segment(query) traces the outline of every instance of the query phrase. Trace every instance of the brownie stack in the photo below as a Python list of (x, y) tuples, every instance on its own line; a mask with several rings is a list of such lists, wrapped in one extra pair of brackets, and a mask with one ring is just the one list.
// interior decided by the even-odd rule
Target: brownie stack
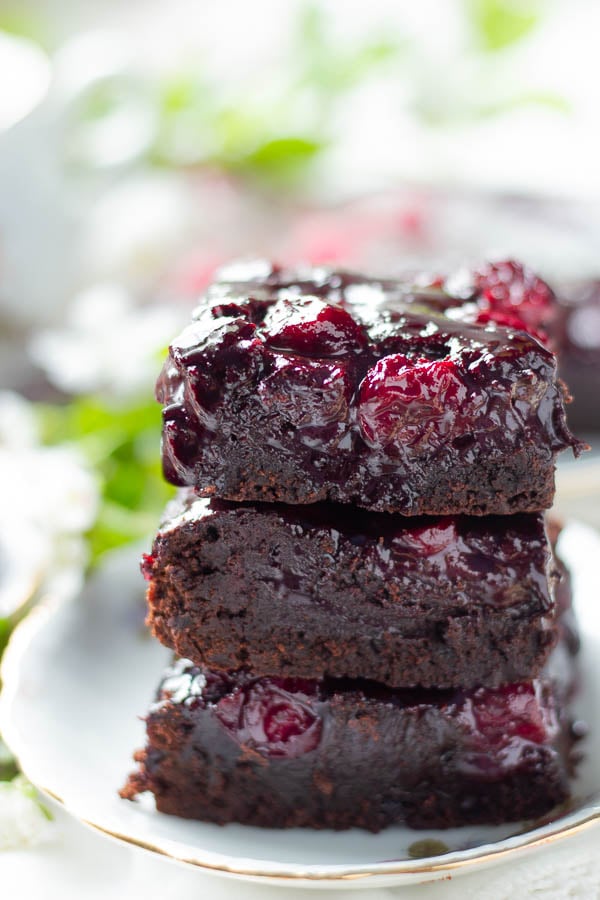
[(147, 717), (147, 748), (135, 754), (139, 765), (121, 793), (129, 799), (150, 789), (161, 812), (220, 823), (235, 822), (277, 827), (381, 828), (401, 821), (420, 828), (498, 822), (541, 816), (568, 796), (571, 742), (569, 713), (576, 642), (569, 616), (570, 596), (548, 537), (543, 511), (553, 504), (555, 455), (564, 448), (583, 449), (565, 425), (565, 394), (546, 335), (555, 304), (549, 287), (518, 263), (488, 264), (466, 278), (383, 281), (322, 269), (286, 271), (262, 262), (232, 267), (208, 290), (191, 323), (173, 343), (157, 387), (164, 408), (163, 457), (165, 477), (180, 488), (142, 565), (148, 586), (148, 623), (154, 635), (176, 653)]

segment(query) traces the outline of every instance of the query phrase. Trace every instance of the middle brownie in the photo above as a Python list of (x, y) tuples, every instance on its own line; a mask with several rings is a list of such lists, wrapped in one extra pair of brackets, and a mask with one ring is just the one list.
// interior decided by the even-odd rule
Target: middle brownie
[(320, 679), (326, 677), (364, 678), (396, 687), (487, 687), (536, 677), (556, 639), (553, 588), (558, 575), (541, 514), (478, 518), (462, 517), (411, 519), (328, 504), (299, 507), (263, 504), (238, 504), (198, 498), (192, 491), (183, 491), (170, 507), (143, 567), (148, 588), (148, 623), (160, 641), (195, 664), (228, 671), (243, 669), (255, 675)]

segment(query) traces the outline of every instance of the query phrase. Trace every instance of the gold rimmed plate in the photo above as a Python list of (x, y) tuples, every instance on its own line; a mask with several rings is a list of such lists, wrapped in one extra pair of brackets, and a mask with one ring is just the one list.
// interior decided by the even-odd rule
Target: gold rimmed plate
[(137, 547), (111, 555), (78, 597), (70, 600), (57, 597), (36, 608), (13, 635), (2, 665), (3, 692), (0, 701), (0, 729), (30, 780), (87, 825), (108, 836), (184, 864), (223, 875), (301, 887), (379, 887), (427, 881), (502, 862), (600, 824), (600, 570), (600, 538), (589, 528), (572, 522), (561, 535), (561, 552), (573, 571), (576, 606), (584, 639), (581, 664), (584, 685), (578, 714), (591, 723), (591, 732), (582, 747), (586, 757), (573, 788), (572, 804), (542, 822), (421, 832), (398, 826), (374, 835), (357, 830), (339, 833), (301, 829), (278, 831), (234, 825), (223, 827), (157, 814), (150, 796), (135, 804), (118, 799), (117, 792), (132, 767), (131, 752), (144, 744), (144, 727), (139, 717), (146, 710), (170, 654), (145, 634), (143, 592), (137, 565), (139, 554)]

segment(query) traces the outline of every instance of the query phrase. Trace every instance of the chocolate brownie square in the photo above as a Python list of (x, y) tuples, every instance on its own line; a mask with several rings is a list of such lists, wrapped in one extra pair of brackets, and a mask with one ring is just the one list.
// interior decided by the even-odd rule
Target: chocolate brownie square
[(563, 653), (562, 674), (491, 689), (480, 688), (470, 691), (394, 691), (368, 681), (316, 681), (224, 675), (178, 660), (165, 676), (147, 718), (147, 747), (136, 755), (139, 766), (120, 794), (130, 800), (143, 791), (153, 792), (159, 812), (222, 824), (233, 822), (269, 827), (362, 828), (375, 832), (400, 821), (416, 828), (442, 828), (478, 823), (489, 824), (533, 818), (545, 814), (568, 797), (572, 739), (568, 709), (572, 661), (561, 644), (553, 654)]
[[(265, 264), (229, 269), (209, 290), (194, 315), (194, 320), (172, 344), (156, 390), (163, 407), (163, 469), (168, 481), (194, 487), (204, 495), (239, 501), (256, 500), (303, 504), (327, 500), (406, 515), (501, 514), (536, 511), (551, 506), (554, 492), (554, 466), (557, 453), (570, 446), (577, 453), (584, 446), (569, 433), (565, 418), (566, 389), (557, 378), (555, 357), (537, 338), (520, 329), (534, 327), (515, 315), (499, 312), (489, 299), (499, 292), (481, 285), (469, 289), (485, 303), (477, 305), (468, 291), (463, 298), (438, 282), (419, 286), (417, 279), (384, 282), (324, 269), (289, 271)], [(530, 290), (534, 312), (540, 291)]]
[(168, 507), (166, 517), (142, 566), (148, 583), (148, 624), (160, 641), (197, 664), (220, 670), (247, 669), (255, 675), (309, 678), (367, 678), (395, 687), (469, 687), (529, 679), (539, 673), (556, 639), (554, 588), (559, 577), (541, 513), (503, 517), (402, 517), (331, 504), (293, 507), (273, 504), (240, 504), (199, 498), (187, 489)]

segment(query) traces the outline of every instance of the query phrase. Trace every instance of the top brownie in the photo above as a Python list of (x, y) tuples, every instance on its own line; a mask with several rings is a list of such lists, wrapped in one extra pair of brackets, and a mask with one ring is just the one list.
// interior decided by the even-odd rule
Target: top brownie
[(511, 281), (522, 281), (520, 292), (490, 265), (468, 285), (414, 278), (382, 281), (321, 268), (291, 271), (258, 262), (229, 267), (205, 295), (190, 324), (173, 343), (157, 386), (157, 397), (163, 404), (163, 465), (165, 477), (174, 484), (194, 486), (200, 494), (232, 500), (263, 500), (300, 504), (328, 500), (408, 515), (462, 513), (480, 515), (535, 511), (552, 506), (555, 455), (564, 448), (582, 449), (565, 424), (565, 388), (557, 378), (555, 356), (544, 344), (545, 284), (517, 264), (508, 264)]

